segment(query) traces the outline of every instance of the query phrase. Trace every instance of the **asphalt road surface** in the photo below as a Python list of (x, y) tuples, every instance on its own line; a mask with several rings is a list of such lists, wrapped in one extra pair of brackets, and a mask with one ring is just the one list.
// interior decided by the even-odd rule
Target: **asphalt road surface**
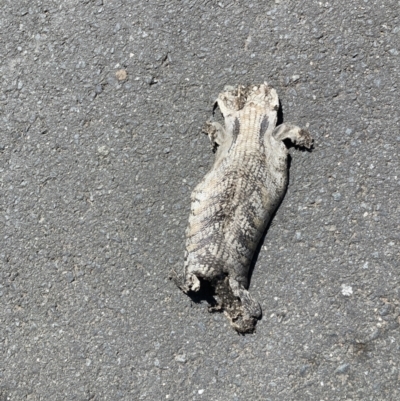
[[(0, 11), (0, 400), (97, 400), (208, 400), (212, 401), (277, 400), (400, 400), (400, 284), (399, 280), (400, 172), (399, 163), (400, 4), (398, 0), (277, 1), (205, 0), (163, 1), (93, 0), (47, 1), (1, 0)], [(316, 143), (311, 153), (291, 149), (290, 186), (263, 243), (252, 277), (250, 291), (261, 304), (264, 313), (255, 334), (241, 336), (234, 332), (223, 314), (208, 312), (206, 302), (194, 303), (168, 279), (169, 269), (183, 266), (184, 236), (190, 208), (190, 192), (210, 167), (214, 156), (201, 128), (212, 112), (212, 103), (224, 86), (266, 82), (276, 88), (281, 100), (283, 120), (308, 128)]]

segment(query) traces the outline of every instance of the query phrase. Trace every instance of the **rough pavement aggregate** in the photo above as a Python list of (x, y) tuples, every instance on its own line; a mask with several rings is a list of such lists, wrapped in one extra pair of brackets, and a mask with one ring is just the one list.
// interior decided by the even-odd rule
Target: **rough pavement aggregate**
[[(237, 0), (131, 1), (118, 0), (20, 1), (1, 0), (0, 13), (0, 400), (233, 400), (395, 400), (400, 398), (399, 165), (400, 4), (398, 0), (362, 0), (329, 2), (282, 0), (259, 2)], [(292, 152), (289, 189), (267, 234), (251, 280), (251, 292), (265, 311), (254, 335), (238, 336), (228, 325), (224, 316), (207, 313), (207, 303), (193, 303), (167, 279), (170, 268), (182, 266), (185, 234), (192, 190), (214, 160), (207, 137), (200, 130), (211, 114), (213, 101), (224, 86), (265, 82), (278, 89), (284, 121), (307, 127), (316, 141), (313, 153)]]

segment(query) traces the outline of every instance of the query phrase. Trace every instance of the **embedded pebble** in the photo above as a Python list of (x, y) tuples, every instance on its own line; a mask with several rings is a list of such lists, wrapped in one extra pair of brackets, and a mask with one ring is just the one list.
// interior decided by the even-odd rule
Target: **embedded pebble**
[(187, 355), (184, 354), (180, 355), (176, 355), (174, 359), (176, 359), (174, 360), (181, 363), (185, 363), (187, 361), (186, 356)]
[(117, 71), (116, 71), (115, 75), (118, 80), (121, 81), (125, 80), (127, 77), (127, 73), (125, 69), (121, 69)]
[(97, 151), (99, 154), (99, 155), (103, 156), (107, 156), (109, 153), (109, 148), (107, 146), (103, 145), (98, 147)]
[(350, 285), (342, 284), (342, 287), (341, 285), (342, 290), (341, 291), (344, 296), (351, 296), (353, 294), (353, 290), (351, 286)]
[(65, 277), (67, 281), (68, 282), (70, 283), (74, 281), (75, 278), (73, 273), (71, 272), (67, 272)]
[(341, 365), (335, 370), (336, 375), (337, 374), (343, 374), (347, 373), (350, 367), (350, 364), (346, 363), (345, 363)]
[(341, 198), (341, 194), (338, 192), (336, 192), (332, 194), (332, 196), (335, 201), (339, 201)]

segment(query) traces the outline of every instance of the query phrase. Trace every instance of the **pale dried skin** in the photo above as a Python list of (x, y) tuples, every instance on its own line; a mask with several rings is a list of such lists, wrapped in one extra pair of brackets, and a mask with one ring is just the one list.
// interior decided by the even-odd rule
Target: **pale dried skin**
[(225, 120), (225, 129), (217, 122), (207, 123), (205, 129), (216, 152), (214, 165), (194, 190), (191, 196), (192, 205), (187, 232), (186, 248), (183, 280), (175, 279), (184, 292), (199, 291), (202, 280), (208, 280), (214, 287), (218, 305), (212, 309), (222, 309), (229, 318), (233, 327), (240, 332), (250, 332), (254, 330), (257, 321), (261, 316), (261, 307), (250, 295), (247, 290), (249, 269), (257, 246), (276, 208), (279, 204), (286, 190), (288, 174), (287, 156), (288, 150), (282, 141), (287, 138), (298, 145), (310, 148), (313, 140), (307, 132), (291, 124), (283, 124), (276, 127), (279, 102), (276, 91), (265, 84), (259, 86), (241, 87), (223, 92), (218, 97), (217, 102)]

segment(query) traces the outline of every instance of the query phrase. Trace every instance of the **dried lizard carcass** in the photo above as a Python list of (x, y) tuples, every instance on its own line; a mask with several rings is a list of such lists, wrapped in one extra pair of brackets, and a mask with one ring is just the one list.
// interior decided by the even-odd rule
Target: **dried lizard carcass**
[(287, 149), (282, 140), (289, 139), (298, 146), (309, 148), (312, 146), (312, 139), (308, 132), (291, 124), (282, 124), (276, 127), (279, 101), (276, 91), (265, 83), (258, 86), (228, 88), (218, 96), (217, 103), (224, 117), (225, 127), (216, 122), (208, 122), (205, 129), (215, 151), (215, 162), (211, 169), (193, 191), (191, 198), (192, 203), (187, 234), (184, 270), (184, 275), (179, 280), (176, 276), (177, 283), (185, 293), (197, 292), (206, 280), (213, 287), (218, 309), (223, 310), (230, 320), (233, 327), (240, 332), (252, 332), (262, 312), (259, 303), (252, 298), (248, 291), (249, 270), (258, 244), (275, 210), (279, 204), (285, 192), (288, 179)]

